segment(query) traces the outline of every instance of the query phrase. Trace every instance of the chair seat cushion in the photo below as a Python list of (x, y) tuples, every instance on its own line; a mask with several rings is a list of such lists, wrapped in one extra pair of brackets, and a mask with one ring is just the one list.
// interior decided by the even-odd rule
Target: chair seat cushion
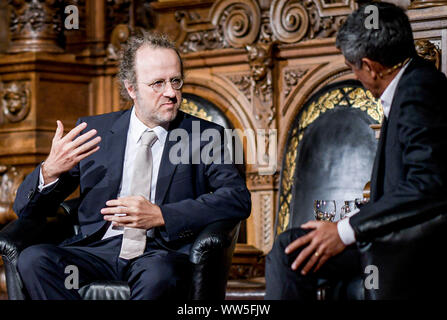
[(84, 300), (128, 300), (130, 297), (130, 289), (127, 282), (117, 281), (96, 281), (91, 283), (80, 288), (79, 292), (81, 296)]

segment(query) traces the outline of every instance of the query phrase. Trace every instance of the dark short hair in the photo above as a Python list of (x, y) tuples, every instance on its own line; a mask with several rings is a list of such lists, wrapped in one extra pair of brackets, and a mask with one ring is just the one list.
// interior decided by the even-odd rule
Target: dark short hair
[(143, 30), (131, 36), (123, 47), (120, 57), (120, 61), (118, 74), (118, 78), (121, 83), (121, 95), (125, 98), (129, 98), (127, 91), (124, 85), (124, 81), (127, 80), (130, 84), (136, 88), (137, 78), (136, 80), (135, 59), (137, 50), (144, 46), (148, 46), (154, 48), (160, 48), (171, 49), (175, 51), (179, 59), (181, 70), (181, 75), (183, 78), (183, 63), (179, 52), (175, 45), (166, 35), (154, 32), (149, 32)]
[[(338, 32), (336, 39), (336, 47), (341, 50), (347, 61), (358, 67), (362, 65), (361, 58), (368, 58), (381, 64), (387, 67), (391, 67), (405, 60), (406, 58), (415, 56), (416, 52), (414, 42), (411, 26), (408, 18), (405, 12), (400, 8), (391, 3), (377, 2), (373, 2), (368, 4), (364, 4), (348, 16), (345, 22)], [(377, 7), (378, 11), (378, 28), (368, 28), (365, 22), (372, 13), (364, 9), (369, 5), (373, 5)]]

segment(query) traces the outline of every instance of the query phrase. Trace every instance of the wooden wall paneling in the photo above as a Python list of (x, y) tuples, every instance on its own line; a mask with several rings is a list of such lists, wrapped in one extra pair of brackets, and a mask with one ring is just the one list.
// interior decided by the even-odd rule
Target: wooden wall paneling
[[(444, 5), (431, 7), (422, 7), (419, 9), (412, 9), (408, 10), (408, 14), (413, 30), (415, 40), (428, 40), (437, 46), (440, 51), (441, 59), (441, 66), (440, 70), (446, 74), (447, 74), (447, 54), (446, 50), (447, 44), (447, 39), (446, 35), (447, 29), (447, 2), (444, 2)], [(420, 7), (423, 4), (419, 4)]]
[[(290, 123), (289, 119), (298, 113), (297, 98), (299, 104), (303, 104), (306, 97), (318, 88), (318, 84), (333, 81), (337, 73), (327, 69), (317, 74), (335, 56), (340, 54), (333, 46), (334, 38), (326, 39), (335, 34), (337, 27), (355, 5), (353, 1), (343, 0), (330, 4), (320, 1), (298, 3), (294, 1), (275, 0), (271, 1), (245, 1), (224, 0), (220, 1), (193, 1), (181, 4), (177, 2), (152, 3), (151, 5), (158, 14), (155, 29), (170, 33), (177, 43), (184, 57), (187, 74), (185, 92), (193, 92), (209, 99), (216, 99), (212, 96), (223, 97), (234, 112), (228, 112), (228, 107), (224, 105), (222, 111), (229, 113), (232, 123), (241, 123), (244, 129), (261, 130), (277, 129), (278, 147), (276, 173), (268, 178), (258, 173), (262, 167), (257, 165), (249, 166), (247, 182), (252, 193), (253, 209), (247, 224), (247, 242), (267, 254), (273, 241), (273, 228), (269, 223), (274, 219), (276, 207), (279, 165), (281, 160), (283, 146)], [(293, 83), (297, 68), (306, 68), (303, 77), (306, 81)], [(221, 101), (213, 101), (216, 105), (222, 108)], [(263, 138), (266, 143), (270, 140), (268, 135)], [(285, 97), (289, 102), (284, 109)], [(255, 141), (255, 149), (261, 141)], [(173, 26), (173, 17), (178, 24)], [(290, 92), (283, 93), (287, 86)], [(340, 69), (346, 72), (344, 64)]]
[[(357, 5), (354, 0), (312, 0), (306, 1), (284, 0), (192, 0), (188, 1), (96, 0), (68, 0), (67, 4), (78, 5), (80, 14), (80, 30), (61, 30), (61, 21), (49, 20), (40, 33), (33, 34), (30, 29), (21, 36), (18, 30), (24, 27), (26, 20), (16, 19), (10, 25), (12, 40), (10, 51), (18, 54), (0, 55), (0, 91), (17, 82), (16, 92), (22, 86), (29, 89), (29, 111), (16, 110), (14, 115), (0, 113), (0, 163), (17, 166), (18, 170), (28, 171), (48, 154), (56, 119), (63, 120), (68, 132), (79, 116), (116, 111), (131, 106), (119, 96), (120, 86), (116, 78), (117, 68), (117, 53), (130, 32), (138, 28), (153, 29), (166, 33), (176, 42), (183, 56), (186, 74), (184, 92), (196, 94), (210, 101), (223, 111), (235, 128), (243, 130), (277, 130), (277, 166), (273, 175), (262, 175), (258, 162), (247, 166), (247, 183), (252, 194), (253, 208), (247, 223), (247, 244), (238, 246), (236, 253), (246, 253), (251, 250), (253, 256), (268, 252), (273, 241), (273, 223), (277, 209), (279, 177), (284, 147), (289, 129), (307, 99), (324, 85), (353, 77), (340, 53), (334, 46), (336, 32), (345, 18)], [(408, 12), (416, 40), (428, 40), (438, 46), (442, 71), (447, 74), (447, 0), (415, 0)], [(4, 0), (0, 2), (0, 12), (5, 12), (5, 5), (14, 13), (30, 11), (31, 2), (21, 3), (13, 8)], [(38, 8), (43, 15), (52, 15), (56, 8), (46, 4)], [(260, 139), (249, 146), (244, 146), (245, 157), (258, 146)], [(65, 35), (65, 48), (55, 37)], [(5, 50), (5, 38), (0, 39), (0, 52)], [(51, 25), (59, 32), (50, 33)], [(46, 33), (50, 36), (50, 40), (44, 40)], [(54, 7), (62, 4), (54, 0)]]
[(0, 129), (1, 140), (0, 151), (0, 161), (5, 164), (11, 164), (31, 167), (42, 160), (48, 153), (56, 126), (56, 120), (62, 120), (67, 131), (74, 126), (77, 118), (87, 115), (91, 106), (91, 81), (93, 74), (89, 66), (77, 64), (72, 55), (59, 55), (55, 56), (50, 54), (32, 52), (12, 55), (5, 55), (0, 58), (0, 82), (4, 86), (11, 82), (26, 83), (28, 89), (29, 111), (23, 119), (13, 122), (4, 117)]
[[(212, 102), (221, 109), (232, 123), (235, 129), (240, 129), (242, 134), (247, 128), (256, 133), (256, 122), (253, 117), (252, 106), (243, 91), (241, 91), (237, 84), (237, 78), (250, 73), (247, 67), (243, 65), (239, 64), (219, 66), (211, 68), (197, 68), (189, 69), (186, 76), (184, 92), (196, 94), (205, 98)], [(247, 223), (247, 244), (252, 245), (257, 248), (262, 248), (263, 252), (267, 252), (271, 245), (269, 236), (267, 244), (265, 240), (263, 229), (265, 225), (264, 221), (270, 221), (274, 208), (273, 197), (272, 193), (263, 196), (264, 205), (263, 210), (257, 210), (257, 205), (260, 195), (256, 194), (260, 191), (252, 189), (249, 185), (252, 192), (253, 212)], [(246, 168), (249, 176), (257, 175), (256, 164), (248, 164)], [(250, 144), (251, 140), (246, 140), (247, 142), (244, 149), (246, 157), (248, 157), (248, 150), (255, 150), (256, 144)], [(188, 61), (188, 57), (185, 57), (185, 61)], [(240, 136), (242, 141), (244, 136)]]
[[(155, 13), (156, 21), (154, 22), (156, 30), (167, 34), (180, 45), (185, 41), (188, 31), (196, 32), (194, 36), (196, 37), (196, 48), (200, 48), (204, 45), (202, 36), (207, 33), (198, 30), (207, 29), (212, 29), (212, 26), (208, 19), (208, 15), (209, 9), (215, 1), (213, 0), (192, 0), (188, 1), (152, 2), (151, 6)], [(186, 51), (181, 47), (179, 48), (184, 52)], [(208, 40), (212, 41), (212, 36)], [(178, 23), (173, 23), (175, 21)]]
[(115, 64), (111, 64), (103, 68), (101, 68), (101, 72), (94, 77), (93, 80), (92, 92), (93, 94), (93, 102), (92, 109), (90, 114), (101, 114), (120, 110), (119, 86), (116, 77), (117, 69)]
[(0, 53), (6, 52), (9, 42), (9, 27), (8, 29), (9, 21), (9, 9), (7, 5), (7, 0), (0, 0)]

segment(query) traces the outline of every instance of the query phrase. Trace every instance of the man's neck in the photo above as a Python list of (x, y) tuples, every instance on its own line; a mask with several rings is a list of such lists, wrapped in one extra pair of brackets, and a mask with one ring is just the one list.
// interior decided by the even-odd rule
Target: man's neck
[(400, 71), (402, 67), (400, 68), (394, 70), (394, 71), (387, 75), (382, 77), (381, 79), (379, 76), (380, 95), (382, 95), (386, 89), (397, 75)]
[(381, 90), (381, 95), (383, 94), (386, 89), (394, 79), (405, 66), (411, 61), (411, 57), (408, 57), (403, 61), (390, 68), (383, 67), (383, 70), (380, 70), (377, 76), (378, 76), (379, 80), (379, 86)]

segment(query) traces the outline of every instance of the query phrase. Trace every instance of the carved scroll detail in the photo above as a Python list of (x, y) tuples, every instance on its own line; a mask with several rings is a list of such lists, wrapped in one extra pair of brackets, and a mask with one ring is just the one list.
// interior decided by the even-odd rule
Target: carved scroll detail
[(309, 17), (307, 12), (301, 1), (295, 0), (274, 0), (272, 4), (271, 3), (270, 14), (271, 24), (273, 32), (279, 40), (288, 43), (299, 42), (307, 33), (309, 25)]
[(207, 22), (197, 14), (184, 11), (177, 11), (175, 14), (176, 19), (180, 24), (182, 29), (186, 32), (186, 36), (180, 45), (181, 52), (185, 53), (206, 50), (218, 49), (231, 47), (240, 48), (255, 41), (258, 36), (261, 25), (261, 11), (256, 1), (252, 0), (248, 0), (243, 2), (234, 0), (217, 1), (211, 8)]
[(257, 1), (249, 0), (243, 2), (234, 0), (225, 0), (223, 1), (219, 1), (211, 8), (210, 12), (211, 22), (215, 25), (221, 27), (226, 41), (229, 45), (236, 48), (240, 48), (255, 41), (258, 35), (261, 23), (261, 12)]

